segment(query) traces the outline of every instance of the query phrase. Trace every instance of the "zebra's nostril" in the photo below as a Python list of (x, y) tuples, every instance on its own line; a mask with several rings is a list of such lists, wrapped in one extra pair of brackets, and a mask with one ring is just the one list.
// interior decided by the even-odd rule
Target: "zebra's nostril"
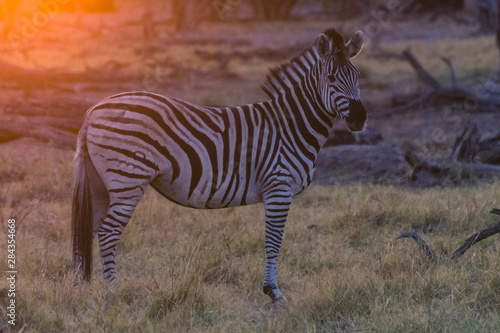
[(348, 127), (350, 131), (357, 132), (363, 130), (365, 122), (350, 122), (347, 120), (346, 122)]

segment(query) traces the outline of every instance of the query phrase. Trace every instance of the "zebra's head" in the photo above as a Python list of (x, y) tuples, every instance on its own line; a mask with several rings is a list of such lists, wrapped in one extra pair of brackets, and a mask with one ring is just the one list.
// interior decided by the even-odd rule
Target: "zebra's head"
[(360, 100), (360, 93), (358, 85), (358, 71), (351, 62), (350, 59), (359, 53), (363, 44), (363, 33), (358, 30), (346, 44), (342, 35), (334, 29), (330, 29), (319, 35), (316, 45), (317, 50), (320, 60), (317, 82), (322, 101), (328, 111), (333, 113), (345, 120), (348, 126), (351, 131), (359, 131), (363, 129), (367, 116), (367, 112)]

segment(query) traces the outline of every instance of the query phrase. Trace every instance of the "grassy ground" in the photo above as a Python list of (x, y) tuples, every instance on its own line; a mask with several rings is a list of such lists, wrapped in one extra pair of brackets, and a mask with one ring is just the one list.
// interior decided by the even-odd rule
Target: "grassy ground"
[[(314, 186), (297, 198), (290, 214), (279, 264), (279, 284), (288, 301), (284, 308), (274, 309), (261, 290), (263, 274), (263, 211), (260, 205), (223, 210), (208, 211), (187, 209), (170, 203), (151, 190), (140, 203), (120, 243), (117, 258), (120, 282), (111, 287), (102, 282), (100, 263), (96, 249), (94, 279), (89, 285), (73, 288), (70, 238), (71, 152), (40, 148), (41, 144), (25, 139), (14, 151), (3, 145), (0, 175), (19, 175), (0, 189), (0, 215), (4, 229), (8, 218), (17, 218), (16, 254), (18, 274), (16, 299), (17, 324), (15, 330), (9, 330), (4, 312), (9, 299), (4, 290), (0, 294), (0, 326), (9, 331), (38, 332), (161, 332), (206, 331), (248, 332), (315, 331), (434, 332), (491, 332), (500, 330), (500, 260), (498, 254), (498, 236), (485, 240), (474, 247), (454, 264), (448, 258), (466, 237), (496, 221), (489, 210), (500, 205), (500, 180), (487, 184), (420, 190), (359, 184), (331, 187)], [(412, 241), (394, 239), (402, 232), (422, 229), (427, 224), (434, 230), (423, 237), (443, 256), (437, 263), (428, 261)], [(2, 233), (0, 248), (6, 249), (6, 235)]]

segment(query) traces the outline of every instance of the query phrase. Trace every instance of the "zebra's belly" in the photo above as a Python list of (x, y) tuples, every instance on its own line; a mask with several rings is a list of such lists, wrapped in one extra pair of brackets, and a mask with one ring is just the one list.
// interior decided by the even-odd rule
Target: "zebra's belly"
[(207, 209), (212, 209), (241, 206), (262, 202), (262, 199), (259, 187), (254, 184), (243, 184), (241, 179), (235, 179), (227, 184), (223, 184), (218, 187), (213, 186), (211, 182), (199, 181), (198, 186), (192, 187), (190, 181), (179, 179), (172, 181), (171, 176), (167, 174), (157, 177), (149, 184), (165, 197), (174, 202), (181, 205), (194, 208)]

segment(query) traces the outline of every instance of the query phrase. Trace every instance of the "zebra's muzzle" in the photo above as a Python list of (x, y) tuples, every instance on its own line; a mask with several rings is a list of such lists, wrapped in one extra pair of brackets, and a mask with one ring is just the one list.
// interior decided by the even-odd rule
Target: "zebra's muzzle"
[(365, 108), (360, 100), (349, 99), (349, 112), (345, 118), (348, 128), (352, 131), (361, 131), (364, 127), (367, 117), (367, 113)]

